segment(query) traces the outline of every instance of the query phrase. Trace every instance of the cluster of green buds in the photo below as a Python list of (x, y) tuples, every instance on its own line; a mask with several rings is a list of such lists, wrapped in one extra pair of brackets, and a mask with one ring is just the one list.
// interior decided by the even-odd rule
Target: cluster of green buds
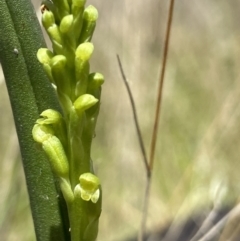
[(59, 179), (60, 187), (67, 204), (70, 223), (71, 241), (95, 241), (98, 231), (98, 222), (101, 211), (101, 188), (99, 178), (94, 175), (90, 153), (91, 149), (92, 140), (95, 135), (95, 127), (100, 105), (101, 86), (105, 80), (100, 73), (90, 73), (89, 61), (94, 49), (93, 44), (90, 42), (95, 28), (98, 15), (97, 10), (92, 6), (85, 7), (86, 0), (44, 0), (42, 7), (42, 23), (48, 34), (52, 43), (52, 51), (46, 48), (42, 48), (38, 50), (37, 57), (44, 69), (51, 83), (55, 89), (62, 109), (62, 114), (55, 110), (49, 109), (42, 112), (32, 131), (34, 140), (41, 145), (49, 160), (53, 172)]

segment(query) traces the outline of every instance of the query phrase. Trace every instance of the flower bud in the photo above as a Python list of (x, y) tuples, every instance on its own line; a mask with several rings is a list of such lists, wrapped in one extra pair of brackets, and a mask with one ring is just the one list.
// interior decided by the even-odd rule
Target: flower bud
[(59, 68), (65, 67), (67, 60), (65, 56), (63, 55), (56, 55), (51, 59), (51, 63), (50, 63), (52, 68), (57, 66)]
[(57, 87), (61, 87), (58, 85), (61, 85), (64, 80), (67, 81), (68, 77), (66, 71), (66, 66), (67, 60), (65, 56), (63, 55), (56, 55), (52, 58), (51, 63), (52, 74), (54, 79), (57, 85)]
[(88, 90), (92, 90), (97, 89), (104, 83), (104, 76), (102, 74), (98, 73), (91, 73), (88, 77)]
[(81, 13), (81, 9), (83, 9), (86, 2), (86, 0), (72, 0), (72, 12), (75, 18), (77, 16), (80, 11)]
[(71, 82), (69, 78), (69, 74), (67, 70), (67, 60), (65, 56), (63, 55), (57, 55), (53, 57), (51, 61), (51, 68), (52, 74), (54, 81), (56, 84), (58, 91), (60, 91), (68, 96), (71, 96)]
[(45, 71), (49, 79), (53, 84), (54, 82), (51, 71), (50, 62), (53, 57), (53, 54), (49, 49), (45, 48), (40, 48), (37, 53), (37, 57), (40, 63), (42, 64)]
[(44, 141), (43, 141), (42, 145), (43, 149), (47, 155), (50, 162), (51, 168), (52, 166), (52, 171), (58, 176), (64, 178), (68, 178), (69, 171), (69, 167), (67, 158), (63, 147), (59, 139), (55, 136), (52, 136), (50, 137)]
[(44, 111), (43, 111), (40, 116), (41, 118), (38, 119), (36, 123), (42, 125), (49, 126), (49, 129), (50, 127), (52, 131), (52, 135), (54, 133), (55, 136), (58, 137), (62, 144), (63, 145), (65, 146), (66, 144), (66, 133), (65, 124), (64, 120), (62, 116), (58, 111), (52, 109), (48, 109)]
[(52, 58), (51, 63), (52, 75), (55, 81), (58, 88), (61, 88), (60, 84), (64, 84), (63, 82), (67, 81), (68, 77), (66, 71), (66, 66), (67, 60), (65, 56), (63, 55), (56, 55)]
[(94, 48), (93, 44), (89, 42), (85, 43), (83, 43), (78, 46), (75, 53), (76, 57), (75, 57), (77, 62), (80, 63), (84, 62), (89, 60), (93, 52)]
[(77, 112), (77, 113), (81, 113), (86, 110), (95, 105), (98, 101), (98, 99), (97, 99), (93, 96), (88, 94), (84, 94), (79, 97), (78, 98), (74, 103), (74, 106)]
[(74, 18), (73, 27), (73, 35), (74, 33), (76, 43), (79, 44), (79, 39), (82, 28), (83, 22), (83, 18), (84, 6), (86, 2), (86, 0), (72, 0), (72, 13)]
[(71, 14), (72, 15), (68, 15), (64, 17), (61, 21), (60, 26), (60, 32), (64, 34), (69, 33), (67, 32), (71, 31), (73, 23), (73, 15)]
[(98, 18), (98, 12), (96, 8), (94, 6), (90, 5), (85, 9), (84, 14), (84, 16), (83, 16), (85, 20), (87, 20), (89, 22), (96, 22), (96, 21)]
[(79, 45), (75, 52), (75, 76), (77, 84), (76, 85), (75, 95), (78, 97), (80, 95), (85, 94), (87, 90), (87, 86), (89, 71), (89, 63), (88, 61), (93, 53), (94, 47), (92, 43), (87, 42)]
[(92, 37), (96, 24), (96, 23), (98, 16), (98, 12), (96, 8), (94, 6), (90, 5), (84, 10), (83, 19), (83, 25), (82, 30), (79, 41), (81, 43), (90, 41)]
[(54, 55), (53, 54), (49, 49), (45, 48), (40, 48), (37, 53), (37, 57), (40, 63), (43, 64), (49, 64)]
[(59, 22), (60, 18), (59, 15), (58, 10), (53, 1), (49, 0), (42, 0), (42, 6), (45, 6), (45, 9), (52, 12), (54, 16), (55, 19), (55, 23), (58, 24), (59, 24), (60, 20)]
[(58, 26), (55, 24), (53, 25), (47, 29), (47, 31), (49, 35), (50, 39), (51, 37), (52, 42), (55, 42), (59, 44), (60, 45), (62, 45), (62, 39)]
[(44, 11), (43, 15), (42, 16), (42, 23), (44, 27), (46, 30), (50, 27), (55, 24), (55, 20), (54, 15), (51, 11)]

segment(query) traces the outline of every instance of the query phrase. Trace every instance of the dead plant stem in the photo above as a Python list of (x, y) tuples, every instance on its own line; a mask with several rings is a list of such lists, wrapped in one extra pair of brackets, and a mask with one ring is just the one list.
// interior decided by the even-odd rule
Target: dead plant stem
[(152, 135), (152, 139), (150, 149), (150, 162), (149, 164), (151, 172), (153, 168), (155, 151), (156, 144), (158, 133), (158, 129), (160, 116), (162, 97), (162, 92), (163, 88), (164, 80), (166, 65), (168, 54), (168, 50), (170, 37), (170, 33), (172, 20), (174, 4), (174, 0), (171, 0), (170, 2), (170, 6), (168, 15), (168, 19), (166, 33), (165, 37), (164, 50), (163, 56), (162, 67), (160, 76), (159, 81), (159, 85), (157, 99), (157, 104), (155, 112), (155, 118), (153, 130)]
[(160, 115), (162, 98), (162, 94), (166, 65), (168, 53), (168, 49), (170, 37), (170, 33), (173, 14), (174, 0), (170, 0), (170, 5), (168, 15), (168, 19), (166, 33), (165, 38), (163, 58), (162, 65), (161, 73), (159, 79), (159, 85), (157, 99), (156, 109), (155, 114), (155, 118), (153, 130), (151, 143), (150, 150), (150, 157), (148, 161), (143, 140), (138, 121), (136, 109), (133, 96), (125, 74), (122, 66), (121, 61), (118, 55), (117, 56), (118, 63), (122, 78), (126, 87), (131, 104), (132, 109), (133, 113), (135, 126), (137, 131), (138, 138), (142, 154), (146, 172), (147, 176), (146, 186), (145, 189), (143, 205), (143, 209), (141, 221), (141, 225), (138, 236), (138, 241), (143, 241), (144, 236), (146, 227), (148, 210), (149, 202), (150, 191), (152, 176), (156, 143), (158, 135), (158, 130)]
[(139, 143), (141, 150), (145, 167), (147, 175), (148, 177), (149, 175), (149, 169), (147, 157), (143, 140), (139, 124), (137, 114), (136, 108), (133, 96), (129, 85), (125, 74), (123, 69), (121, 61), (119, 55), (117, 55), (117, 58), (119, 67), (122, 77), (123, 80), (126, 87), (131, 104), (132, 110), (133, 112), (134, 122), (136, 129), (138, 137)]

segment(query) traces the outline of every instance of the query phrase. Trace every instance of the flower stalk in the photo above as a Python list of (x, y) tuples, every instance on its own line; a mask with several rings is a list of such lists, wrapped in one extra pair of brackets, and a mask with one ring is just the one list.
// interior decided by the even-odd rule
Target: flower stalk
[(37, 57), (47, 75), (49, 80), (56, 90), (59, 101), (63, 111), (63, 115), (57, 111), (52, 109), (48, 109), (42, 112), (34, 127), (32, 132), (34, 140), (39, 143), (46, 154), (50, 163), (53, 173), (58, 177), (61, 190), (67, 204), (70, 224), (71, 241), (92, 241), (96, 240), (98, 229), (98, 222), (101, 212), (101, 187), (99, 179), (93, 172), (91, 157), (91, 149), (92, 139), (95, 134), (95, 128), (100, 106), (99, 102), (101, 94), (101, 86), (104, 81), (104, 77), (98, 73), (90, 73), (90, 66), (89, 61), (94, 49), (93, 43), (90, 43), (96, 24), (98, 13), (96, 9), (92, 6), (84, 8), (86, 0), (55, 0), (51, 1), (45, 0), (44, 3), (42, 19), (43, 25), (52, 42), (53, 51), (43, 48), (38, 50)]

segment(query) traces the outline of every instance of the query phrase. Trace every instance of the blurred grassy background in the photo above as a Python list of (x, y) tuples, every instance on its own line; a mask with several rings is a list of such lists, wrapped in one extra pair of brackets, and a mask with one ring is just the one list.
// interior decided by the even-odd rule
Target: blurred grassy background
[[(176, 1), (171, 36), (170, 48), (165, 80), (161, 119), (150, 201), (148, 224), (148, 230), (159, 228), (174, 217), (187, 215), (203, 206), (209, 207), (216, 202), (225, 203), (238, 200), (240, 189), (239, 160), (240, 134), (240, 73), (239, 69), (240, 57), (240, 2), (236, 0), (229, 1), (217, 0), (183, 0)], [(92, 71), (102, 72), (105, 76), (106, 82), (103, 88), (102, 104), (93, 147), (93, 157), (96, 171), (101, 178), (104, 193), (103, 210), (98, 241), (117, 241), (136, 233), (139, 227), (145, 182), (144, 169), (137, 139), (128, 97), (117, 66), (116, 53), (120, 55), (135, 98), (140, 122), (147, 150), (149, 149), (157, 90), (169, 1), (150, 0), (146, 1), (136, 1), (89, 0), (87, 4), (92, 4), (98, 8), (100, 15), (94, 37), (95, 50), (91, 65)], [(12, 116), (3, 76), (0, 76), (0, 110), (2, 114), (0, 120), (0, 214), (0, 238), (5, 241), (28, 241), (35, 240), (25, 183)], [(34, 1), (35, 8), (39, 11), (40, 1)]]

